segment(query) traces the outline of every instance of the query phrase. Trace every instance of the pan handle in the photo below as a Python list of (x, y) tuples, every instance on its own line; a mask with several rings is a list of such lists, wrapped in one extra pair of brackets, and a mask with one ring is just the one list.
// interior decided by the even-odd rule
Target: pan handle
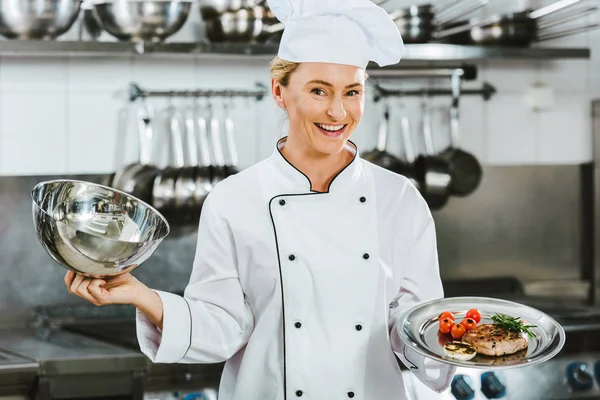
[(139, 141), (139, 162), (144, 165), (151, 165), (153, 159), (152, 155), (153, 133), (151, 123), (152, 125), (151, 107), (144, 102), (142, 102), (139, 112), (138, 119)]
[(575, 34), (580, 33), (599, 27), (600, 26), (599, 22), (581, 27), (571, 29), (552, 33), (549, 33), (545, 35), (541, 35), (535, 40), (538, 42), (555, 39), (558, 38), (568, 36)]
[(452, 97), (450, 111), (450, 139), (452, 148), (458, 148), (459, 146), (460, 117), (459, 112), (459, 104), (461, 89), (461, 76), (455, 72), (451, 77), (451, 87)]
[(580, 2), (582, 0), (560, 0), (545, 6), (537, 9), (529, 13), (529, 18), (534, 19), (540, 18), (553, 13), (574, 5)]
[(436, 15), (436, 19), (439, 21), (437, 25), (438, 29), (446, 26), (456, 21), (456, 20), (464, 18), (465, 16), (474, 12), (488, 5), (490, 0), (478, 0), (475, 4), (460, 10), (458, 12), (450, 13), (450, 15), (455, 14), (455, 17), (448, 17), (444, 18), (443, 15), (440, 17)]
[(210, 145), (210, 140), (208, 134), (207, 121), (203, 114), (203, 112), (198, 106), (197, 111), (197, 141), (199, 148), (201, 165), (205, 167), (211, 166)]
[(405, 159), (407, 163), (412, 164), (414, 163), (416, 158), (412, 141), (411, 135), (411, 131), (410, 122), (406, 114), (403, 112), (400, 118), (401, 133), (402, 137)]
[(213, 106), (209, 101), (210, 128), (210, 136), (212, 147), (215, 164), (215, 166), (222, 167), (226, 166), (225, 162), (222, 143), (220, 135), (220, 123), (218, 118), (214, 113)]
[(181, 167), (185, 166), (185, 161), (182, 129), (181, 124), (181, 115), (174, 104), (169, 105), (169, 124), (171, 152), (170, 166)]
[(224, 122), (225, 126), (225, 139), (226, 139), (229, 158), (229, 165), (235, 167), (239, 166), (239, 158), (236, 143), (234, 131), (234, 123), (230, 113), (232, 100), (231, 97), (224, 103), (225, 114), (225, 118)]
[(579, 18), (595, 12), (598, 10), (598, 7), (592, 7), (590, 8), (576, 10), (571, 13), (567, 13), (559, 18), (547, 20), (542, 20), (537, 23), (537, 32), (539, 33), (544, 30)]
[(431, 108), (427, 101), (427, 97), (424, 96), (422, 102), (422, 126), (424, 142), (425, 147), (426, 155), (433, 156), (435, 152), (434, 147), (432, 131), (432, 121)]
[(386, 151), (387, 147), (387, 141), (389, 122), (389, 105), (386, 101), (384, 104), (384, 110), (383, 117), (381, 120), (379, 127), (378, 135), (377, 150), (382, 152)]
[(196, 107), (192, 106), (187, 110), (185, 121), (185, 131), (186, 135), (185, 137), (187, 146), (188, 154), (188, 165), (196, 168), (199, 164), (198, 157), (198, 146), (196, 137), (197, 135), (196, 129), (195, 118)]

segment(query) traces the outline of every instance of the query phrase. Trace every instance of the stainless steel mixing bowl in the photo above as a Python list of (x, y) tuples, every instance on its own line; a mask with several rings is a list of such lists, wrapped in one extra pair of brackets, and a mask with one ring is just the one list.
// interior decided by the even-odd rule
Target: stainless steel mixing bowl
[(95, 2), (94, 8), (99, 19), (105, 30), (118, 39), (124, 41), (145, 41), (160, 42), (179, 31), (186, 21), (190, 13), (192, 0), (114, 0)]
[(77, 19), (80, 9), (82, 0), (0, 0), (0, 35), (10, 39), (53, 39), (63, 34), (69, 30)]
[(89, 277), (105, 277), (130, 272), (150, 257), (165, 237), (169, 234), (170, 228), (167, 221), (158, 211), (135, 197), (111, 188), (93, 183), (74, 180), (55, 180), (38, 183), (32, 190), (32, 214), (38, 239), (44, 248), (55, 261), (69, 269)]

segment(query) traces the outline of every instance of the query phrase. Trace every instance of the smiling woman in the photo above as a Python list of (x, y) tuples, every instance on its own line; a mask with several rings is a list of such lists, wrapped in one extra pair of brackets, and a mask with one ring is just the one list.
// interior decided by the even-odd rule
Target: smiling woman
[(364, 114), (366, 68), (370, 60), (382, 66), (398, 63), (404, 47), (398, 29), (386, 11), (369, 0), (267, 0), (272, 11), (285, 26), (277, 57), (271, 64), (272, 94), (276, 105), (286, 111), (290, 130), (276, 143), (270, 157), (221, 181), (208, 195), (203, 206), (198, 230), (196, 254), (189, 283), (183, 296), (149, 288), (128, 274), (106, 282), (68, 274), (64, 280), (70, 291), (98, 305), (125, 302), (137, 307), (137, 332), (141, 351), (156, 363), (226, 363), (218, 391), (220, 400), (269, 399), (273, 400), (310, 399), (406, 400), (402, 373), (397, 362), (398, 358), (426, 385), (438, 393), (449, 387), (455, 368), (424, 357), (403, 343), (398, 333), (402, 312), (417, 303), (444, 297), (438, 267), (434, 221), (425, 201), (409, 180), (362, 159), (355, 144), (349, 140)]
[(332, 63), (321, 63), (315, 62), (293, 63), (277, 58), (271, 63), (272, 93), (277, 105), (286, 110), (290, 122), (288, 136), (281, 144), (282, 155), (287, 159), (309, 178), (315, 191), (325, 191), (334, 175), (346, 166), (356, 156), (356, 148), (348, 144), (348, 140), (359, 123), (364, 111), (365, 70), (356, 66)]

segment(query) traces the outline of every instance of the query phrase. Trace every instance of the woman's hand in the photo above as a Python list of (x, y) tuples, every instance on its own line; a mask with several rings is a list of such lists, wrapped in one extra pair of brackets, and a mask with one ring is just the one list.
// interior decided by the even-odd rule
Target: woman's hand
[(65, 276), (64, 281), (69, 292), (78, 296), (97, 306), (112, 304), (129, 304), (133, 305), (146, 315), (152, 323), (162, 330), (163, 326), (163, 308), (162, 301), (159, 295), (134, 277), (129, 273), (103, 279), (95, 278), (88, 278), (68, 270)]
[(133, 304), (140, 298), (140, 294), (146, 286), (129, 273), (103, 279), (95, 278), (90, 278), (77, 274), (72, 271), (68, 271), (65, 276), (64, 281), (69, 292), (78, 296), (97, 306), (112, 304)]

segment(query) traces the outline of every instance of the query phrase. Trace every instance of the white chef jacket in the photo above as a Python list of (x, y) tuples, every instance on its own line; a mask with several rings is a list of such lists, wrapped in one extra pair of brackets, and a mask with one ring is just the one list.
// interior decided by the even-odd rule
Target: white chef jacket
[(217, 363), (226, 361), (219, 388), (219, 400), (339, 400), (351, 398), (363, 400), (406, 400), (404, 383), (396, 356), (424, 383), (437, 392), (446, 390), (456, 368), (423, 357), (402, 343), (397, 333), (400, 312), (420, 302), (443, 297), (438, 265), (434, 224), (427, 204), (409, 180), (360, 158), (355, 145), (349, 141), (348, 148), (355, 153), (353, 161), (335, 177), (326, 193), (312, 192), (308, 178), (285, 159), (280, 151), (286, 141), (282, 138), (270, 157), (220, 182), (206, 198), (200, 218), (196, 254), (190, 280), (183, 297), (158, 290), (164, 309), (163, 331), (158, 330), (138, 309), (137, 316), (137, 334), (142, 352), (156, 363)]

